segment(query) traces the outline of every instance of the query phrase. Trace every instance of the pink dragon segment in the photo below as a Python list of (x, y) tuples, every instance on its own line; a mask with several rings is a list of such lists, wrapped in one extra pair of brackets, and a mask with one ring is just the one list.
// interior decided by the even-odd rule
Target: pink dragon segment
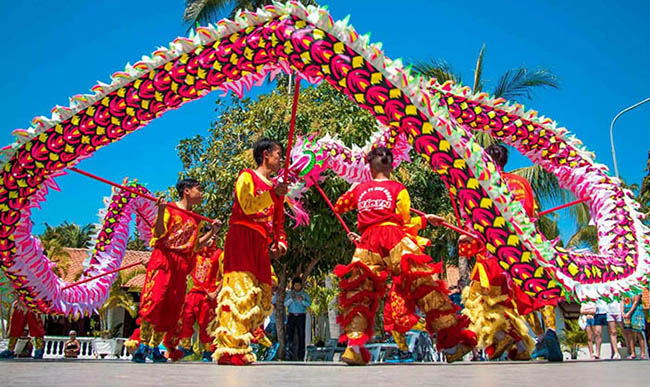
[[(412, 77), (400, 62), (387, 59), (379, 45), (370, 44), (368, 35), (361, 35), (345, 21), (334, 21), (325, 9), (290, 2), (273, 4), (253, 12), (241, 12), (232, 20), (223, 20), (213, 26), (200, 27), (187, 38), (180, 38), (134, 65), (114, 74), (110, 84), (99, 84), (92, 88), (93, 94), (72, 96), (69, 107), (54, 107), (51, 117), (37, 117), (29, 129), (14, 131), (16, 141), (0, 151), (0, 265), (28, 305), (38, 310), (68, 313), (89, 311), (96, 307), (109, 283), (95, 280), (82, 289), (60, 295), (54, 277), (41, 286), (36, 280), (50, 271), (45, 261), (28, 256), (37, 251), (28, 239), (29, 229), (22, 223), (23, 215), (53, 177), (102, 147), (115, 142), (165, 113), (216, 90), (240, 94), (280, 72), (293, 72), (309, 82), (327, 82), (374, 115), (379, 123), (392, 129), (386, 141), (408, 142), (450, 186), (470, 223), (518, 286), (541, 303), (557, 302), (565, 289), (567, 296), (583, 300), (621, 295), (648, 281), (648, 230), (641, 222), (636, 203), (590, 157), (588, 153), (551, 121), (484, 95), (469, 95), (468, 90)], [(472, 136), (472, 130), (485, 130), (509, 142), (553, 173), (580, 198), (589, 195), (592, 214), (601, 234), (600, 254), (583, 254), (555, 249), (536, 232), (533, 222), (524, 217), (520, 203), (514, 202), (503, 181)], [(363, 176), (361, 151), (353, 147), (349, 152), (334, 140), (330, 141), (331, 164), (315, 164), (328, 152), (317, 153), (328, 144), (313, 139), (309, 142), (315, 163), (310, 168), (332, 168), (350, 180)], [(299, 167), (306, 168), (311, 164), (306, 159)], [(305, 187), (295, 187), (297, 196)]]
[[(41, 306), (39, 310), (52, 314), (59, 314), (77, 317), (90, 314), (103, 305), (109, 294), (111, 285), (118, 274), (111, 274), (71, 288), (63, 289), (67, 284), (53, 273), (54, 263), (48, 259), (38, 238), (32, 235), (31, 209), (40, 207), (50, 189), (59, 190), (54, 178), (66, 173), (60, 172), (47, 179), (40, 189), (31, 199), (31, 203), (21, 211), (21, 219), (15, 234), (18, 256), (23, 258), (12, 267), (11, 275), (20, 277), (29, 287), (34, 298), (28, 300)], [(113, 190), (112, 196), (104, 199), (106, 207), (99, 211), (100, 224), (97, 225), (98, 231), (94, 237), (88, 262), (80, 280), (101, 274), (119, 268), (124, 257), (129, 236), (129, 223), (135, 214), (136, 226), (143, 240), (148, 241), (151, 237), (151, 224), (155, 219), (157, 211), (154, 203), (128, 192), (120, 190)], [(130, 187), (147, 194), (149, 190), (138, 184), (131, 182)]]

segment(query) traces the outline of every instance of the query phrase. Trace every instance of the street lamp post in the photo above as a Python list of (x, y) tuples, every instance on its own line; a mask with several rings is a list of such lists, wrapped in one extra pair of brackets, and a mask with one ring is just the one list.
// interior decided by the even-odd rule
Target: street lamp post
[(615, 116), (610, 125), (610, 138), (612, 153), (614, 168), (616, 177), (619, 178), (619, 173), (617, 165), (613, 135), (613, 128), (614, 124), (619, 117), (623, 114), (645, 103), (650, 101), (650, 97), (643, 100), (622, 110)]

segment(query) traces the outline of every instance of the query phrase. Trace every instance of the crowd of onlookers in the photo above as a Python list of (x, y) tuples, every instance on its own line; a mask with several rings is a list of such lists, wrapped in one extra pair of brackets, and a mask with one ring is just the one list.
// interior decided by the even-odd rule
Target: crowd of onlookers
[(619, 348), (619, 329), (622, 334), (622, 340), (627, 350), (626, 359), (648, 359), (646, 335), (646, 317), (640, 295), (631, 297), (624, 297), (621, 302), (616, 301), (609, 303), (602, 301), (582, 305), (580, 311), (581, 315), (580, 320), (581, 327), (586, 330), (589, 355), (591, 359), (601, 359), (602, 334), (603, 326), (609, 333), (612, 359), (621, 359)]

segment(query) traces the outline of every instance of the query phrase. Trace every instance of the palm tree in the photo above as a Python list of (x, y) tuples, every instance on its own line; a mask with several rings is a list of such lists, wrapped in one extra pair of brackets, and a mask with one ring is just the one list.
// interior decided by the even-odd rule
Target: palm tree
[(138, 230), (136, 229), (135, 228), (134, 234), (129, 236), (129, 239), (127, 243), (127, 250), (144, 251), (149, 251), (149, 245), (140, 238), (140, 234)]
[(131, 279), (141, 274), (146, 273), (146, 270), (140, 268), (135, 270), (123, 271), (119, 273), (117, 278), (111, 286), (109, 296), (103, 305), (98, 311), (100, 322), (100, 328), (103, 333), (108, 333), (110, 320), (108, 322), (108, 316), (109, 310), (117, 308), (124, 308), (129, 315), (133, 318), (137, 317), (138, 307), (132, 296), (129, 293), (124, 287)]
[(63, 247), (76, 248), (87, 248), (90, 241), (95, 231), (95, 225), (89, 224), (82, 226), (66, 221), (64, 221), (61, 225), (53, 227), (46, 223), (45, 222), (46, 230), (40, 236), (41, 241), (46, 241), (54, 240), (58, 241), (59, 245)]
[(71, 263), (71, 257), (70, 255), (61, 244), (59, 240), (54, 238), (49, 239), (41, 239), (41, 244), (43, 248), (43, 253), (47, 256), (49, 260), (56, 264), (56, 265), (53, 271), (58, 277), (63, 278), (67, 276)]
[(639, 188), (638, 200), (642, 207), (642, 211), (648, 215), (650, 215), (650, 150), (648, 154), (648, 159), (646, 169), (645, 169), (648, 174), (643, 178), (640, 189)]
[[(217, 21), (221, 17), (226, 16), (226, 11), (230, 10), (226, 17), (233, 18), (239, 9), (244, 9), (254, 11), (257, 9), (273, 3), (273, 0), (186, 0), (186, 4), (183, 17), (184, 21), (188, 23), (190, 28), (197, 24), (206, 24)], [(312, 0), (298, 0), (305, 5), (317, 5), (316, 1)]]

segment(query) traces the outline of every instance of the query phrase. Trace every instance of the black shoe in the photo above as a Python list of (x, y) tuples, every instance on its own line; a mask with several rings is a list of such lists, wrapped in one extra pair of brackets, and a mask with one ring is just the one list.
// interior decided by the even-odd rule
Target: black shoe
[(546, 349), (547, 355), (546, 357), (548, 361), (553, 362), (562, 362), (564, 359), (562, 351), (555, 331), (551, 329), (548, 329), (542, 341), (542, 343)]

